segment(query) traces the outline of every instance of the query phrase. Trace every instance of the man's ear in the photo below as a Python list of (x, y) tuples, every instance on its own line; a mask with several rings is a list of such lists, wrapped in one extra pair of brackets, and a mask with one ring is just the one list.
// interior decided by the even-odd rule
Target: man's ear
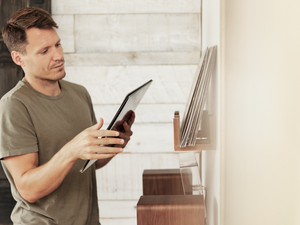
[(12, 51), (11, 54), (12, 60), (13, 58), (14, 63), (20, 66), (24, 66), (24, 63), (23, 58), (21, 53), (16, 51)]

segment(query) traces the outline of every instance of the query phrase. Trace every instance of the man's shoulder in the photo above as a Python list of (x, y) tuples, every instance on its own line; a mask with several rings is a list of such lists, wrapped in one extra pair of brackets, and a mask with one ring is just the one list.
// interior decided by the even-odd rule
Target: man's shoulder
[(15, 121), (23, 116), (27, 115), (28, 104), (25, 103), (29, 101), (28, 100), (32, 98), (30, 95), (30, 90), (29, 90), (22, 84), (21, 80), (17, 85), (3, 96), (0, 101), (0, 120), (2, 124), (4, 120), (5, 121), (10, 121), (14, 120)]
[(2, 97), (0, 102), (2, 103), (0, 104), (8, 104), (14, 102), (23, 102), (23, 100), (21, 99), (28, 98), (30, 94), (30, 90), (28, 89), (23, 81), (19, 81), (14, 88), (13, 88), (5, 94)]

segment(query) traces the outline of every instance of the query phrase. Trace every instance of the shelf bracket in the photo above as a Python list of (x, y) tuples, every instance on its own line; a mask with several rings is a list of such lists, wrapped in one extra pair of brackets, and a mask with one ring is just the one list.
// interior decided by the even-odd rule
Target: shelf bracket
[(180, 147), (180, 118), (179, 111), (175, 111), (173, 120), (174, 140), (174, 150), (177, 151), (196, 151), (207, 150), (211, 150), (215, 149), (215, 116), (208, 115), (208, 112), (205, 110), (203, 113), (201, 128), (202, 129), (198, 131), (197, 138), (195, 146), (192, 146)]

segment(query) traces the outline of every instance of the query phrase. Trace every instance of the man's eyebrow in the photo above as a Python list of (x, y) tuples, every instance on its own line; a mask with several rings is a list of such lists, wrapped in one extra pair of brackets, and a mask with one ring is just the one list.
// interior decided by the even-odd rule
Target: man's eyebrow
[[(39, 48), (38, 52), (43, 51), (45, 49), (47, 49), (51, 47), (52, 46), (47, 45), (49, 46), (46, 46)], [(55, 45), (61, 42), (61, 39), (59, 39), (55, 44)]]

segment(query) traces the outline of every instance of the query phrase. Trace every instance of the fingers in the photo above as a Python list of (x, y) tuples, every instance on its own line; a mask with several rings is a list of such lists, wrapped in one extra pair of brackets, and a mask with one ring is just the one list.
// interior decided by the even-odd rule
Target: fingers
[(124, 148), (130, 140), (131, 135), (132, 137), (133, 131), (132, 133), (131, 128), (127, 122), (125, 122), (123, 123), (123, 127), (125, 131), (126, 132), (120, 132), (119, 137), (124, 140), (124, 144), (114, 145), (117, 147), (122, 147)]
[(122, 121), (128, 121), (131, 117), (134, 112), (132, 110), (128, 110), (130, 111), (127, 111), (125, 115), (123, 117)]
[(131, 127), (134, 122), (135, 118), (135, 114), (133, 111), (130, 118), (128, 121), (128, 125)]
[(124, 140), (120, 138), (114, 138), (106, 137), (104, 138), (100, 138), (93, 140), (93, 145), (120, 145), (124, 144)]
[[(118, 137), (122, 138), (123, 141), (124, 139), (124, 143), (122, 144), (117, 145), (118, 146), (124, 146), (125, 147), (127, 143), (128, 141), (129, 143), (130, 137), (130, 136), (124, 133), (120, 133), (120, 136)], [(125, 142), (125, 145), (122, 145), (124, 144)]]
[(86, 149), (86, 153), (89, 154), (93, 155), (94, 157), (98, 157), (94, 155), (97, 154), (95, 155), (102, 154), (115, 154), (123, 152), (123, 149), (119, 147), (100, 146), (92, 146)]
[(134, 111), (131, 110), (127, 112), (123, 118), (122, 121), (127, 121), (128, 125), (131, 127), (135, 119), (135, 115)]
[(120, 132), (112, 130), (86, 130), (86, 136), (95, 137), (93, 138), (108, 137), (106, 136), (114, 137), (118, 137), (120, 133)]
[[(127, 143), (130, 139), (130, 138), (133, 134), (132, 130), (131, 132), (131, 127), (126, 123), (128, 122), (124, 122), (123, 125), (123, 129), (124, 127), (125, 132), (120, 132), (119, 137), (123, 139), (124, 139), (125, 143)], [(126, 145), (127, 144), (123, 145), (126, 146)]]
[(105, 159), (114, 157), (117, 154), (122, 152), (123, 150), (122, 148), (116, 147), (108, 147), (98, 146), (94, 146), (87, 149), (86, 150), (82, 157), (82, 159), (86, 159), (84, 160), (91, 159)]
[(131, 130), (131, 126), (126, 122), (124, 122), (123, 125), (124, 131), (125, 129), (125, 134), (129, 136), (132, 136), (133, 132)]

